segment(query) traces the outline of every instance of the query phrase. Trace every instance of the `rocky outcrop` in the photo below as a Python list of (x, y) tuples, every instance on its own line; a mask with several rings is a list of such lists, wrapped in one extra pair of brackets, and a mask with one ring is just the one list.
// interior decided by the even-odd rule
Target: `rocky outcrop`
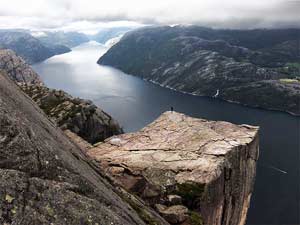
[(225, 122), (208, 121), (189, 117), (179, 113), (171, 112), (166, 112), (155, 121), (138, 132), (125, 134), (112, 137), (99, 144), (87, 151), (88, 155), (97, 161), (98, 165), (119, 185), (142, 198), (155, 209), (171, 224), (193, 225), (198, 224), (221, 225), (240, 225), (245, 224), (255, 177), (259, 149), (258, 142), (258, 128), (246, 125), (235, 125)]
[[(95, 165), (82, 152), (78, 146), (74, 144), (50, 121), (33, 101), (28, 97), (5, 75), (0, 74), (0, 194), (0, 224), (20, 224), (24, 225), (39, 224), (56, 224), (65, 225), (69, 224), (138, 225), (149, 224), (150, 219), (157, 224), (167, 224), (164, 220), (149, 209), (142, 202), (138, 201), (140, 208), (134, 209), (125, 202), (125, 197), (120, 197), (116, 194), (121, 192), (114, 186), (110, 185)], [(126, 198), (132, 195), (126, 194)]]
[[(186, 27), (176, 26), (174, 27), (150, 27), (136, 30), (128, 33), (115, 45), (111, 48), (99, 59), (98, 63), (115, 67), (128, 74), (134, 75), (157, 84), (183, 92), (201, 96), (215, 96), (223, 100), (232, 101), (237, 97), (241, 101), (236, 101), (246, 105), (290, 112), (294, 114), (300, 115), (300, 107), (298, 98), (294, 98), (294, 89), (286, 84), (284, 88), (286, 92), (282, 98), (277, 102), (278, 90), (275, 85), (269, 85), (269, 91), (261, 89), (262, 98), (258, 98), (254, 103), (252, 97), (256, 91), (255, 87), (249, 94), (245, 94), (240, 87), (247, 86), (248, 88), (256, 86), (257, 82), (270, 82), (282, 79), (299, 79), (300, 75), (300, 49), (299, 30), (254, 30), (250, 31), (236, 30), (216, 30), (190, 26)], [(282, 104), (287, 99), (290, 104)], [(300, 82), (293, 85), (300, 87)]]
[(64, 130), (70, 130), (90, 143), (95, 143), (117, 134), (123, 133), (123, 132), (119, 124), (109, 115), (89, 101), (73, 97), (62, 91), (54, 90), (40, 85), (20, 84), (23, 91), (32, 98), (45, 113), (56, 122), (56, 124)]
[(38, 74), (34, 72), (32, 68), (21, 58), (19, 57), (11, 50), (5, 49), (7, 50), (0, 50), (0, 70), (2, 70), (7, 73), (10, 78), (16, 82), (19, 82), (33, 84), (42, 84), (42, 82)]

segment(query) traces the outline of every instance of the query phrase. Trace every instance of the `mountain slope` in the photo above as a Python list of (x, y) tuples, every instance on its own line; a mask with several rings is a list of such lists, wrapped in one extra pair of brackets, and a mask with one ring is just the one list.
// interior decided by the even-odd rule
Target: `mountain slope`
[[(300, 58), (296, 50), (290, 51), (291, 49), (298, 48), (297, 30), (256, 30), (250, 31), (216, 30), (192, 26), (188, 27), (155, 27), (141, 29), (127, 33), (121, 40), (99, 59), (98, 63), (115, 67), (129, 74), (135, 75), (170, 88), (197, 95), (216, 96), (225, 100), (233, 101), (248, 105), (281, 110), (300, 115), (300, 95), (299, 91), (300, 87), (298, 68)], [(257, 96), (254, 83), (268, 81), (280, 83), (280, 87), (284, 87), (284, 92), (276, 85), (269, 85), (260, 91), (260, 95), (254, 103), (250, 96)], [(242, 91), (241, 86), (248, 86), (247, 94)], [(293, 83), (292, 87), (289, 82), (280, 82), (284, 77)], [(274, 95), (274, 100), (270, 97), (263, 97), (270, 94)]]
[[(0, 154), (0, 203), (1, 207), (0, 224), (59, 224), (63, 225), (70, 224), (80, 224), (127, 225), (140, 225), (145, 224), (139, 217), (135, 211), (116, 194), (114, 187), (107, 183), (97, 170), (76, 145), (72, 143), (62, 132), (51, 123), (41, 111), (17, 86), (4, 75), (0, 74)], [(166, 224), (157, 216), (157, 224)]]
[(28, 64), (26, 64), (24, 60), (16, 55), (12, 50), (5, 49), (7, 50), (0, 50), (0, 69), (6, 72), (11, 79), (17, 82), (33, 84), (41, 84), (42, 82), (38, 74), (33, 71)]
[(109, 28), (103, 29), (97, 33), (89, 36), (90, 39), (102, 44), (104, 44), (109, 40), (116, 37), (120, 36), (133, 29), (135, 28), (127, 27), (115, 27), (113, 28)]
[(44, 60), (57, 54), (61, 54), (70, 51), (70, 49), (64, 46), (58, 45), (52, 43), (46, 46), (40, 41), (36, 38), (31, 35), (28, 32), (0, 30), (0, 49), (11, 49), (24, 59), (27, 63), (31, 64), (39, 62)]

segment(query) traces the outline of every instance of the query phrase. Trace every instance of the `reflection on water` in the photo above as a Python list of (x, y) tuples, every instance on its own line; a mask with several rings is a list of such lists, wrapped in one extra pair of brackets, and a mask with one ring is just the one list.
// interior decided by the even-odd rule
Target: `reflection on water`
[(46, 84), (51, 88), (62, 89), (75, 96), (92, 100), (98, 105), (117, 119), (127, 132), (138, 130), (153, 120), (163, 112), (169, 110), (172, 105), (175, 110), (196, 117), (200, 117), (215, 120), (223, 120), (239, 124), (260, 125), (260, 147), (261, 153), (258, 168), (257, 179), (248, 218), (248, 224), (299, 224), (299, 186), (300, 178), (299, 139), (300, 119), (284, 113), (248, 108), (213, 99), (199, 97), (183, 94), (166, 89), (121, 72), (109, 67), (96, 65), (96, 61), (108, 49), (104, 46), (91, 42), (75, 48), (69, 53), (53, 57), (42, 63), (34, 65), (34, 69), (39, 73)]

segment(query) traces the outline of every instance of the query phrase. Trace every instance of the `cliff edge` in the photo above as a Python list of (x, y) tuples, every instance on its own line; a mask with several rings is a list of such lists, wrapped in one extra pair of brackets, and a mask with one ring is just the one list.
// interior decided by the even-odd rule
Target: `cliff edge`
[(258, 139), (258, 128), (246, 125), (236, 125), (226, 122), (207, 121), (202, 119), (197, 119), (175, 112), (166, 112), (155, 121), (138, 132), (125, 134), (112, 137), (99, 144), (87, 151), (88, 155), (97, 161), (99, 166), (117, 183), (127, 190), (139, 196), (158, 211), (170, 224), (181, 224), (187, 225), (198, 224), (221, 225), (241, 225), (245, 224), (256, 173), (256, 164), (259, 152)]

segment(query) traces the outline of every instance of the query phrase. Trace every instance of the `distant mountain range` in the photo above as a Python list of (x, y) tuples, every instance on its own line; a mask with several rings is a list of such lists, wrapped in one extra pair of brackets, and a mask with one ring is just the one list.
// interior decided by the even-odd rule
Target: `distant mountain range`
[(61, 32), (63, 31), (51, 32), (47, 31), (33, 32), (23, 29), (0, 30), (0, 49), (11, 49), (24, 59), (28, 64), (32, 64), (43, 61), (55, 55), (66, 53), (71, 51), (71, 49), (83, 43), (93, 40), (98, 42), (104, 44), (109, 40), (113, 38), (120, 37), (125, 33), (134, 28), (124, 27), (117, 27), (113, 28), (107, 28), (100, 31), (94, 35), (87, 35), (83, 33), (77, 32)]
[(29, 33), (24, 31), (18, 31), (0, 30), (0, 49), (11, 49), (24, 59), (27, 63), (31, 64), (39, 62), (44, 60), (55, 55), (65, 53), (71, 50), (65, 46), (59, 45), (54, 43), (46, 45), (44, 44), (38, 39), (34, 37)]
[(93, 40), (101, 44), (104, 44), (109, 40), (116, 37), (121, 36), (128, 32), (129, 31), (135, 29), (132, 27), (116, 27), (112, 28), (109, 28), (103, 29), (97, 33), (93, 35), (89, 35), (89, 39), (92, 40)]
[(90, 41), (90, 40), (87, 35), (77, 32), (43, 32), (43, 35), (38, 36), (37, 38), (44, 44), (48, 46), (52, 44), (53, 43), (71, 48), (75, 47), (83, 43)]
[(270, 30), (221, 30), (192, 26), (179, 26), (171, 27), (165, 26), (163, 27), (148, 27), (129, 32), (103, 56), (99, 59), (98, 63), (115, 67), (125, 72), (176, 90), (202, 96), (213, 96), (225, 100), (252, 106), (285, 111), (300, 115), (300, 29)]

